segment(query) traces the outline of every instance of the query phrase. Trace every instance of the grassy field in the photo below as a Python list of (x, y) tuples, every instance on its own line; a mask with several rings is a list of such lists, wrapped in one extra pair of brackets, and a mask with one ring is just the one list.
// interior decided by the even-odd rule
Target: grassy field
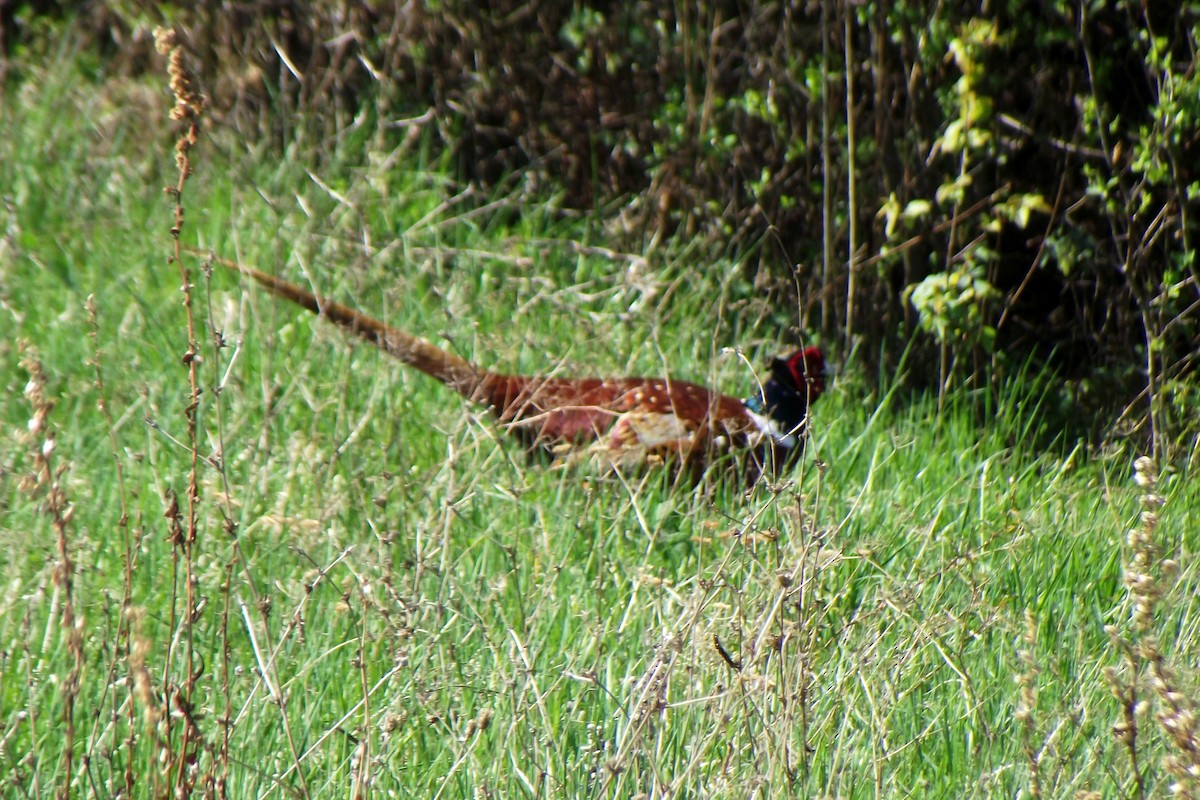
[[(779, 486), (678, 488), (653, 475), (636, 478), (531, 464), (478, 409), (306, 314), (189, 255), (199, 393), (195, 448), (188, 433), (188, 332), (173, 244), (175, 164), (162, 87), (92, 82), (69, 73), (32, 81), (0, 99), (0, 347), (6, 391), (0, 398), (0, 796), (152, 797), (227, 787), (229, 797), (867, 797), (1162, 796), (1200, 756), (1193, 712), (1200, 639), (1194, 546), (1200, 491), (1187, 474), (1167, 468), (1157, 480), (1162, 509), (1133, 481), (1136, 452), (1117, 445), (1101, 452), (1055, 441), (1043, 419), (1047, 380), (1025, 380), (980, 425), (972, 397), (952, 397), (946, 407), (890, 392), (873, 396), (849, 364), (818, 406), (804, 462)], [(610, 252), (601, 228), (515, 199), (450, 195), (440, 165), (414, 141), (381, 149), (368, 130), (280, 159), (245, 146), (209, 122), (183, 195), (185, 243), (286, 275), (486, 364), (513, 370), (661, 374), (703, 381), (743, 395), (794, 315), (757, 297), (731, 263), (699, 264), (682, 241), (651, 256)], [(199, 494), (191, 527), (187, 488), (194, 470)]]

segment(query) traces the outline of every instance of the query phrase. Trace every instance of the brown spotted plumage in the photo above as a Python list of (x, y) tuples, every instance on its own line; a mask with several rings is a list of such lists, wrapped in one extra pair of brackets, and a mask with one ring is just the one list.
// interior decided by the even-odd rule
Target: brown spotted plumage
[(663, 463), (698, 474), (718, 459), (752, 480), (765, 470), (776, 472), (802, 449), (808, 406), (824, 391), (824, 358), (816, 346), (772, 362), (771, 373), (759, 392), (746, 401), (716, 393), (695, 383), (657, 378), (566, 378), (508, 375), (484, 370), (428, 342), (254, 268), (221, 259), (221, 263), (246, 274), (274, 294), (306, 308), (438, 380), (473, 401), (487, 406), (501, 424), (531, 450), (543, 450), (566, 461), (595, 458), (617, 467), (635, 467)]

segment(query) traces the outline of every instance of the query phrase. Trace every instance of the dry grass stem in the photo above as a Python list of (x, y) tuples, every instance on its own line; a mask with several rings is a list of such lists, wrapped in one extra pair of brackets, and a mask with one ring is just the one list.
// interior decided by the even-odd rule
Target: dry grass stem
[(1126, 631), (1112, 625), (1106, 630), (1125, 663), (1124, 673), (1112, 667), (1105, 671), (1110, 687), (1121, 706), (1122, 715), (1113, 728), (1114, 734), (1129, 752), (1139, 797), (1146, 797), (1146, 782), (1139, 765), (1138, 748), (1139, 738), (1138, 715), (1147, 698), (1139, 699), (1139, 685), (1148, 681), (1149, 696), (1158, 702), (1153, 717), (1173, 749), (1162, 757), (1162, 765), (1174, 781), (1170, 787), (1173, 795), (1188, 798), (1200, 797), (1200, 728), (1197, 721), (1197, 704), (1185, 691), (1168, 660), (1159, 638), (1159, 613), (1179, 571), (1178, 561), (1162, 556), (1163, 549), (1156, 537), (1165, 500), (1158, 492), (1159, 475), (1154, 460), (1141, 456), (1135, 463), (1135, 482), (1143, 493), (1140, 497), (1140, 525), (1130, 529), (1126, 536), (1128, 559), (1124, 574), (1130, 622)]
[(1037, 633), (1037, 616), (1027, 608), (1024, 616), (1025, 628), (1017, 655), (1023, 669), (1016, 677), (1019, 693), (1019, 698), (1015, 716), (1018, 723), (1021, 727), (1023, 748), (1029, 773), (1029, 795), (1034, 798), (1042, 798), (1042, 791), (1039, 753), (1035, 741), (1037, 730), (1037, 681), (1040, 671), (1036, 657)]

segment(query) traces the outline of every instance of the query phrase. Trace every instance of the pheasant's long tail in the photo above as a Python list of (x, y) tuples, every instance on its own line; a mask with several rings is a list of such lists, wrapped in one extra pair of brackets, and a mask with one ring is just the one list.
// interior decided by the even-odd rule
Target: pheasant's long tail
[(315, 294), (302, 287), (259, 270), (233, 261), (217, 258), (219, 264), (247, 275), (275, 295), (295, 303), (320, 316), (456, 390), (466, 397), (474, 399), (488, 373), (477, 369), (467, 361), (420, 338), (370, 317), (346, 306)]

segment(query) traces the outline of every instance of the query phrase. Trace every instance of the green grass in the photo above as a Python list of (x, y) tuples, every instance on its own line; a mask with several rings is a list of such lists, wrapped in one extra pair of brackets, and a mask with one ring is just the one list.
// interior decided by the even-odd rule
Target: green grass
[[(180, 780), (171, 766), (184, 751), (196, 757), (192, 778), (226, 780), (231, 797), (347, 796), (362, 780), (383, 796), (1013, 797), (1031, 787), (1027, 742), (1035, 749), (1046, 796), (1135, 794), (1128, 752), (1110, 733), (1121, 712), (1103, 672), (1123, 660), (1103, 626), (1129, 632), (1124, 541), (1139, 512), (1130, 452), (1045, 447), (1044, 388), (1015, 386), (983, 427), (964, 396), (937, 415), (935, 402), (867, 394), (849, 368), (815, 410), (813, 442), (789, 482), (744, 494), (729, 486), (688, 489), (530, 463), (478, 409), (218, 268), (210, 280), (190, 258), (201, 339), (200, 455), (219, 456), (222, 470), (203, 465), (193, 568), (200, 609), (186, 620), (183, 549), (170, 542), (164, 494), (185, 498), (188, 483), (186, 333), (162, 187), (175, 180), (159, 88), (80, 83), (68, 74), (5, 97), (0, 129), (0, 186), (8, 187), (0, 259), (0, 348), (7, 390), (0, 399), (0, 795), (43, 797), (68, 784), (76, 795), (115, 796), (129, 780), (133, 798), (159, 796)], [(755, 365), (787, 342), (779, 329), (790, 317), (747, 290), (730, 264), (698, 265), (681, 242), (646, 264), (572, 246), (606, 245), (599, 228), (511, 198), (450, 202), (439, 164), (417, 149), (386, 165), (351, 146), (327, 153), (312, 177), (306, 154), (251, 158), (219, 130), (203, 138), (186, 195), (186, 241), (288, 276), (492, 366), (528, 371), (671, 373), (746, 394), (752, 375), (724, 346), (740, 344)], [(1160, 602), (1157, 631), (1185, 686), (1193, 686), (1197, 641), (1196, 565), (1190, 558), (1200, 493), (1188, 475), (1164, 473), (1161, 545), (1180, 562), (1179, 586)], [(46, 491), (21, 491), (44, 437), (31, 436), (19, 340), (32, 342), (47, 374), (61, 488), (74, 511), (64, 535), (75, 564), (71, 607), (84, 620), (77, 646), (60, 625), (67, 599)], [(1036, 615), (1037, 701), (1028, 740), (1017, 720), (1025, 609)], [(1146, 713), (1137, 748), (1148, 791), (1162, 795), (1171, 779), (1160, 759), (1173, 749)], [(94, 295), (103, 382), (97, 387), (85, 299)], [(76, 725), (69, 775), (63, 717), (69, 703)], [(190, 690), (192, 709), (162, 715), (164, 701)], [(199, 745), (183, 743), (189, 716)]]

